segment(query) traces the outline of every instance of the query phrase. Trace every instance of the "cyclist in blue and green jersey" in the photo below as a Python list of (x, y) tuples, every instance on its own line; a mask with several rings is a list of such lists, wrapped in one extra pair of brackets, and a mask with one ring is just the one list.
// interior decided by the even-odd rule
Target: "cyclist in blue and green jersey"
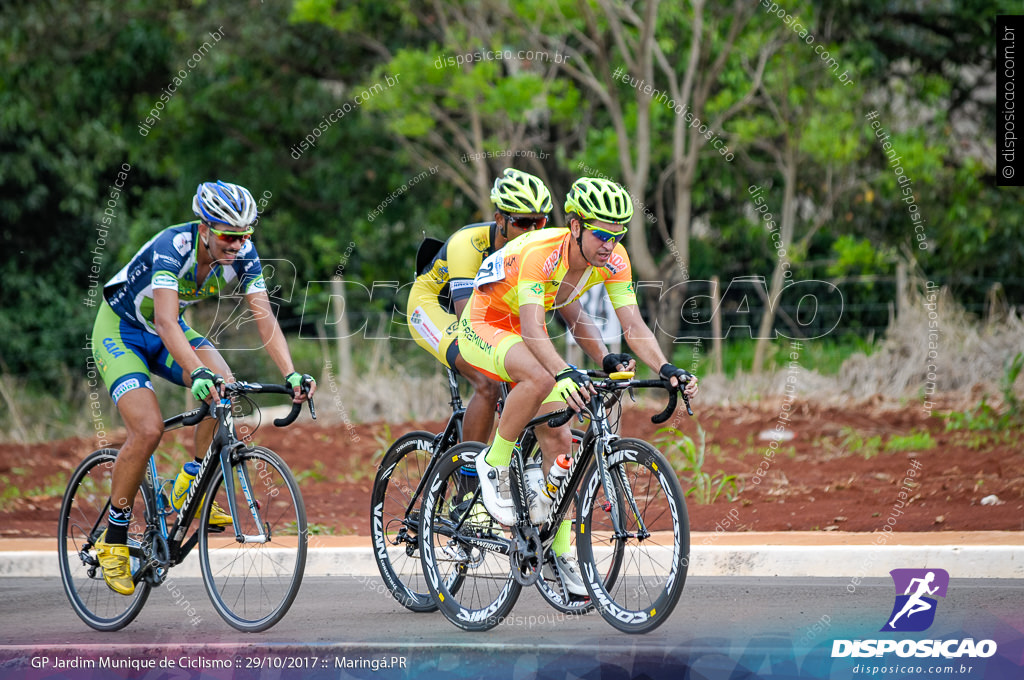
[[(293, 402), (305, 401), (301, 386), (306, 383), (310, 397), (315, 391), (315, 380), (295, 372), (287, 344), (271, 308), (255, 245), (250, 240), (257, 217), (256, 203), (247, 188), (219, 181), (199, 184), (192, 207), (199, 220), (165, 228), (144, 245), (125, 267), (107, 283), (93, 329), (92, 349), (96, 364), (126, 426), (127, 436), (112, 471), (111, 500), (107, 528), (96, 545), (105, 581), (117, 593), (130, 595), (134, 590), (126, 542), (132, 507), (148, 461), (164, 433), (162, 418), (151, 380), (153, 373), (181, 386), (189, 386), (195, 398), (209, 401), (216, 396), (215, 382), (222, 376), (232, 381), (230, 369), (212, 343), (187, 325), (181, 315), (185, 307), (206, 298), (239, 292), (245, 296), (265, 348), (295, 392)], [(216, 421), (207, 418), (195, 428), (196, 459), (179, 472), (172, 493), (172, 505), (179, 510), (211, 441)], [(228, 524), (232, 518), (215, 504), (211, 514), (211, 523)]]

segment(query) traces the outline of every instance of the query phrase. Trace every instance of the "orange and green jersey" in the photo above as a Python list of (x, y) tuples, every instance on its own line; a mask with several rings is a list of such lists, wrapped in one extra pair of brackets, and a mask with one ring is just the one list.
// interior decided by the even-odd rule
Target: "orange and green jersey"
[[(571, 234), (569, 228), (549, 228), (525, 234), (514, 240), (485, 260), (475, 278), (476, 295), (486, 298), (489, 318), (508, 315), (518, 319), (520, 307), (527, 304), (542, 304), (545, 310), (554, 310), (557, 291), (569, 268), (568, 257)], [(624, 246), (618, 242), (604, 267), (588, 267), (574, 290), (559, 307), (564, 306), (580, 298), (586, 290), (604, 283), (614, 309), (637, 304), (629, 259)]]

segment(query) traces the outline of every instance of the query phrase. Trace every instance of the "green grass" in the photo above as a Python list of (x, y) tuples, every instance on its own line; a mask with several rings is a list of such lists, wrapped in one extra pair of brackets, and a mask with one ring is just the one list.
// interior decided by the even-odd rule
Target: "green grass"
[(743, 487), (736, 475), (727, 475), (721, 469), (712, 475), (703, 470), (706, 450), (706, 432), (698, 425), (700, 444), (696, 445), (691, 438), (675, 428), (662, 428), (657, 431), (658, 437), (654, 442), (663, 452), (677, 474), (684, 488), (686, 496), (691, 497), (699, 504), (711, 504), (722, 495), (730, 502), (735, 500)]
[[(882, 452), (893, 453), (908, 451), (926, 451), (935, 447), (936, 443), (928, 431), (915, 431), (907, 435), (894, 435), (888, 438), (884, 443), (881, 435), (875, 435), (867, 437), (852, 428), (843, 426), (840, 431), (840, 437), (839, 446), (840, 450), (852, 454), (859, 454), (866, 459), (870, 459)], [(832, 444), (830, 438), (825, 438), (819, 441), (821, 445), (831, 448)]]
[[(0, 476), (0, 513), (13, 509), (18, 499), (23, 498), (46, 497), (62, 497), (66, 489), (67, 479), (64, 473), (56, 473), (45, 478), (42, 484), (24, 491), (6, 475)], [(12, 468), (12, 472), (17, 471), (15, 476), (23, 478), (27, 477), (31, 470), (24, 468)]]
[[(335, 531), (333, 527), (326, 525), (312, 522), (308, 522), (306, 531), (307, 535), (335, 535)], [(285, 524), (278, 532), (282, 535), (298, 535), (297, 523), (294, 520)]]
[(326, 480), (326, 466), (322, 461), (316, 460), (312, 469), (300, 470), (293, 471), (293, 475), (297, 484), (301, 484), (309, 480), (321, 482)]
[(875, 435), (866, 439), (858, 432), (849, 427), (845, 426), (840, 430), (841, 439), (840, 444), (842, 450), (852, 453), (860, 453), (866, 460), (878, 455), (882, 447), (882, 439), (880, 435)]
[(936, 445), (935, 441), (927, 431), (921, 432), (914, 432), (906, 436), (893, 436), (885, 443), (885, 452), (924, 451), (934, 448)]

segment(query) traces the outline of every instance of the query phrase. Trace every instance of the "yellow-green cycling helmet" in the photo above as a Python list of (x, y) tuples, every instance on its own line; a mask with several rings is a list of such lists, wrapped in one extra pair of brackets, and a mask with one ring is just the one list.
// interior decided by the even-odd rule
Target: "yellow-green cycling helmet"
[(501, 177), (496, 178), (489, 197), (499, 210), (510, 213), (537, 213), (548, 214), (553, 208), (550, 192), (543, 182), (537, 177), (528, 173), (507, 167)]
[(585, 220), (594, 220), (618, 224), (624, 224), (630, 221), (633, 214), (633, 206), (628, 192), (620, 185), (611, 181), (599, 178), (584, 177), (576, 180), (567, 195), (564, 209), (567, 214), (575, 213)]

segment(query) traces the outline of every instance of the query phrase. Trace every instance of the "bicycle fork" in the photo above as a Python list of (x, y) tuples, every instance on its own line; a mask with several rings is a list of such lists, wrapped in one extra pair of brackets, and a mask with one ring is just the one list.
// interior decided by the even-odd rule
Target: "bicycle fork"
[[(243, 534), (239, 522), (233, 521), (236, 543), (265, 543), (271, 540), (270, 526), (261, 519), (259, 504), (252, 491), (253, 487), (247, 466), (239, 459), (238, 464), (234, 466), (234, 472), (237, 476), (241, 492), (256, 527), (262, 529), (261, 533), (253, 535)], [(220, 456), (220, 460), (224, 489), (227, 496), (228, 510), (232, 518), (241, 518), (239, 504), (235, 494), (235, 478), (232, 473), (232, 460), (238, 458), (238, 451), (246, 446), (241, 442), (234, 442), (230, 445), (222, 448)], [(266, 463), (263, 463), (264, 470), (259, 470), (260, 462), (255, 465), (261, 477), (266, 469)]]
[[(596, 465), (601, 484), (605, 491), (606, 503), (605, 510), (610, 512), (613, 531), (613, 540), (636, 538), (643, 540), (650, 536), (631, 492), (625, 470), (622, 466), (616, 466), (614, 471), (609, 468), (619, 461), (615, 460), (609, 461), (612, 440), (615, 436), (608, 430), (605, 418), (605, 407), (601, 400), (595, 398), (596, 405), (594, 417), (600, 424), (597, 440), (594, 445)], [(625, 518), (620, 513), (626, 508), (619, 502), (622, 495), (637, 524), (636, 534), (632, 534), (626, 530)], [(613, 475), (618, 478), (618, 486), (613, 480)]]

